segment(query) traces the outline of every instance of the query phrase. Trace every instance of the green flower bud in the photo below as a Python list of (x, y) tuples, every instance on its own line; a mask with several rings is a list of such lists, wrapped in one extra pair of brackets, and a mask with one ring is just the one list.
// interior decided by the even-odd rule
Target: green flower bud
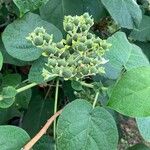
[(98, 72), (97, 68), (94, 66), (93, 65), (90, 69), (90, 73), (95, 74)]
[(78, 48), (79, 51), (86, 51), (87, 48), (85, 44), (81, 43), (80, 43), (77, 48)]
[(53, 68), (52, 71), (55, 75), (56, 74), (60, 75), (61, 69), (61, 68), (56, 66), (56, 67)]
[(87, 39), (92, 39), (93, 38), (93, 34), (89, 33), (88, 32)]
[(62, 74), (63, 77), (66, 78), (71, 78), (72, 76), (72, 72), (70, 68), (64, 68)]
[(86, 64), (90, 64), (91, 60), (89, 57), (84, 57), (83, 59), (83, 63)]
[(48, 59), (48, 65), (55, 67), (57, 64), (57, 60), (55, 59)]
[(88, 13), (84, 13), (83, 16), (85, 19), (89, 18), (90, 17)]
[(73, 22), (75, 25), (76, 26), (78, 26), (79, 22), (79, 19), (77, 18), (75, 18)]
[(59, 49), (65, 48), (64, 47), (63, 43), (60, 42), (56, 44), (56, 47)]
[(35, 34), (38, 35), (40, 33), (44, 34), (45, 33), (45, 29), (42, 27), (37, 27), (34, 31)]
[(73, 30), (73, 25), (68, 23), (69, 24), (66, 24), (64, 28), (66, 32), (67, 31), (68, 32)]
[(72, 45), (72, 38), (68, 38), (66, 41), (66, 44), (70, 46)]
[(58, 66), (64, 66), (64, 68), (67, 64), (66, 60), (64, 59), (59, 59), (58, 62)]
[(88, 75), (89, 73), (89, 68), (86, 66), (85, 66), (81, 68), (81, 71), (83, 75)]
[(83, 43), (87, 40), (86, 36), (81, 36), (83, 37), (80, 37), (79, 41)]
[(87, 25), (86, 26), (85, 24), (81, 26), (81, 31), (84, 32), (88, 30), (89, 29)]
[(51, 43), (52, 39), (52, 36), (46, 33), (43, 35), (43, 39), (48, 43), (50, 41)]
[(73, 37), (73, 40), (76, 41), (77, 41), (78, 37), (78, 35), (76, 33)]
[(37, 36), (33, 39), (33, 43), (37, 46), (39, 46), (43, 45), (43, 41), (44, 43), (43, 38), (44, 37), (38, 36)]
[(93, 19), (90, 18), (86, 20), (86, 24), (88, 25), (89, 24), (91, 26), (94, 24)]
[(93, 45), (93, 44), (92, 40), (87, 40), (85, 43), (88, 49), (91, 49)]
[(51, 54), (55, 54), (57, 51), (57, 49), (49, 45), (50, 46), (44, 46), (43, 50)]

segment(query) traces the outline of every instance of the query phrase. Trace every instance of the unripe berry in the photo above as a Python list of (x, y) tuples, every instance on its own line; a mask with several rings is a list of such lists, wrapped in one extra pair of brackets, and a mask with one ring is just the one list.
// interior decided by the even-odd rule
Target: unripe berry
[(79, 19), (75, 18), (73, 22), (75, 25), (76, 26), (78, 26), (79, 22)]
[(92, 39), (93, 38), (93, 34), (89, 33), (88, 32), (87, 39)]
[(52, 41), (52, 36), (46, 33), (43, 35), (43, 39), (48, 43), (50, 41)]
[(88, 26), (84, 24), (84, 25), (81, 26), (81, 31), (84, 32), (88, 30)]
[(84, 13), (83, 16), (85, 19), (89, 18), (90, 17), (88, 13)]
[(76, 41), (77, 41), (78, 37), (78, 35), (76, 33), (73, 37), (73, 40)]
[(34, 31), (35, 34), (38, 35), (40, 33), (44, 34), (45, 33), (45, 29), (42, 27), (37, 27)]
[(89, 57), (84, 57), (83, 59), (83, 63), (86, 64), (90, 64), (91, 60)]
[(55, 59), (48, 59), (48, 65), (50, 65), (54, 67), (57, 65), (57, 60)]
[(92, 40), (87, 40), (85, 43), (88, 49), (91, 49), (93, 45), (91, 44), (93, 44)]
[(65, 28), (64, 26), (65, 31), (67, 31), (68, 32), (73, 30), (73, 28), (72, 24), (68, 24), (70, 23), (66, 24)]
[(98, 71), (96, 67), (94, 66), (93, 65), (90, 69), (90, 73), (92, 73), (96, 74)]
[(36, 36), (33, 41), (36, 46), (41, 46), (43, 43), (43, 37), (39, 36)]
[(87, 48), (85, 44), (81, 43), (78, 45), (78, 50), (81, 51), (86, 51)]
[(85, 67), (82, 67), (81, 71), (83, 75), (88, 75), (89, 73), (89, 68), (87, 66), (83, 66)]
[(66, 78), (71, 78), (72, 76), (72, 72), (70, 68), (64, 68), (62, 74), (63, 77)]
[(59, 59), (58, 62), (58, 66), (64, 66), (64, 68), (67, 64), (66, 60), (64, 59)]
[(60, 49), (64, 48), (64, 47), (63, 43), (59, 42), (61, 43), (57, 43), (56, 46), (59, 50)]

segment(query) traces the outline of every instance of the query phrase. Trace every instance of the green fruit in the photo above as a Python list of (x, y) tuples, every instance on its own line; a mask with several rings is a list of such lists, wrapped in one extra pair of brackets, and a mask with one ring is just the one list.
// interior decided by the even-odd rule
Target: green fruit
[(93, 66), (90, 68), (90, 72), (96, 74), (98, 71), (96, 67), (94, 66)]
[(51, 46), (46, 46), (42, 49), (45, 51), (49, 53), (50, 54), (55, 54), (57, 51), (57, 49)]
[(85, 19), (89, 18), (90, 17), (88, 13), (84, 13), (83, 16)]
[(83, 60), (83, 64), (90, 64), (91, 60), (89, 57), (84, 57)]
[(66, 60), (64, 59), (59, 59), (58, 62), (58, 66), (64, 66), (64, 68), (67, 64)]
[(60, 49), (64, 48), (64, 47), (63, 43), (59, 42), (61, 43), (57, 43), (56, 46), (59, 50)]
[(52, 71), (54, 74), (58, 74), (59, 76), (61, 69), (60, 67), (55, 67), (55, 69), (54, 67)]
[(87, 39), (92, 39), (93, 38), (93, 34), (89, 33), (88, 32)]
[(43, 37), (39, 36), (36, 36), (33, 41), (36, 46), (40, 46), (43, 45)]
[(88, 30), (89, 29), (87, 25), (82, 25), (81, 27), (81, 31), (84, 32)]
[(78, 40), (83, 43), (87, 40), (86, 36), (83, 36)]
[(57, 65), (57, 60), (55, 59), (48, 59), (48, 65), (50, 65), (54, 67)]
[(76, 18), (75, 20), (74, 18), (73, 24), (74, 22), (75, 26), (78, 26), (79, 22), (80, 21)]
[(68, 23), (69, 24), (66, 24), (65, 28), (64, 26), (65, 31), (67, 31), (68, 32), (73, 30), (73, 25)]
[(52, 36), (46, 33), (45, 33), (43, 37), (43, 38), (47, 43), (52, 40)]
[(85, 43), (88, 49), (91, 49), (93, 45), (93, 44), (92, 40), (87, 40)]
[(78, 45), (78, 50), (81, 51), (86, 51), (87, 48), (85, 44), (81, 43)]
[(66, 41), (66, 44), (70, 46), (72, 45), (72, 38), (68, 38)]
[(72, 72), (70, 68), (64, 68), (62, 74), (63, 77), (66, 78), (71, 78), (72, 76)]
[(37, 27), (34, 31), (34, 32), (37, 36), (39, 33), (43, 33), (44, 34), (45, 33), (45, 29), (42, 27)]
[(76, 33), (73, 37), (73, 40), (76, 41), (78, 40), (78, 35)]
[(86, 24), (92, 26), (94, 23), (92, 19), (90, 18), (86, 20)]
[(89, 73), (89, 68), (86, 66), (85, 66), (81, 68), (81, 71), (83, 75), (88, 75)]

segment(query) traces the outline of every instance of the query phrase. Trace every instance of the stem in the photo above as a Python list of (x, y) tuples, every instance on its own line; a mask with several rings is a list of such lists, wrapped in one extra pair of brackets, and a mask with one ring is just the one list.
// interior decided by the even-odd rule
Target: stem
[(83, 82), (80, 82), (81, 85), (89, 88), (94, 88), (94, 85)]
[(32, 83), (30, 84), (25, 86), (18, 89), (17, 88), (17, 93), (23, 92), (24, 91), (37, 85), (37, 83)]
[(95, 108), (97, 101), (98, 100), (99, 92), (97, 92), (93, 103), (93, 108)]
[(53, 122), (55, 120), (56, 120), (57, 117), (61, 114), (62, 110), (59, 111), (52, 116), (43, 127), (35, 136), (36, 137), (32, 137), (34, 138), (30, 140), (21, 150), (30, 150), (34, 145), (46, 132), (50, 126)]
[[(55, 97), (54, 110), (54, 115), (57, 111), (58, 97), (59, 83), (59, 79), (57, 79), (56, 84)], [(54, 120), (53, 129), (54, 140), (55, 138), (56, 140), (56, 120)]]

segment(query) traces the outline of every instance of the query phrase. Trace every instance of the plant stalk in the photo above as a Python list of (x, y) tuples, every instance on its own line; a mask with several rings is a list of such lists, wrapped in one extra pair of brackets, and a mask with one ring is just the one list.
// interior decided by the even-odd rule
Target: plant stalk
[(27, 85), (16, 90), (18, 94), (19, 93), (22, 92), (37, 85), (37, 83), (32, 83), (28, 85)]
[(98, 100), (99, 92), (97, 92), (93, 103), (93, 108), (95, 108), (97, 101)]
[[(55, 97), (54, 110), (54, 115), (57, 111), (58, 99), (58, 97), (59, 83), (59, 79), (57, 79), (56, 84)], [(56, 139), (56, 120), (54, 120), (53, 128), (53, 132), (54, 140)]]

